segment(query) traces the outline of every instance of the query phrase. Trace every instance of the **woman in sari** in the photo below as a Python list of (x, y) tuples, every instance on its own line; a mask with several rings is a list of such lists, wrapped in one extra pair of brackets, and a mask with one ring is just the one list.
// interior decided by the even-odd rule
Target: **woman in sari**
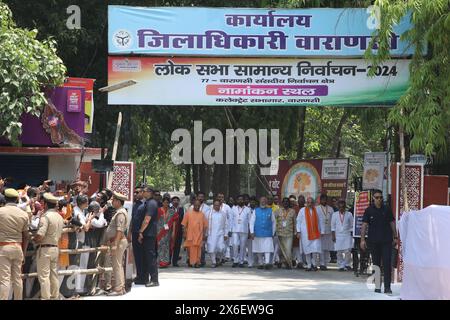
[(158, 208), (157, 242), (158, 246), (158, 259), (160, 268), (164, 268), (169, 266), (171, 262), (171, 254), (173, 250), (173, 246), (175, 242), (174, 238), (176, 234), (176, 223), (179, 218), (177, 213), (170, 207), (169, 208), (170, 198), (164, 198), (162, 202), (162, 207)]

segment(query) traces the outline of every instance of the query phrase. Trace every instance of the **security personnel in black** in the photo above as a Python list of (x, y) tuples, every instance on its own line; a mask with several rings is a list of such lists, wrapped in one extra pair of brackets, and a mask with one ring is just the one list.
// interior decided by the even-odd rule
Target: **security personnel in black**
[[(362, 250), (366, 250), (367, 246), (365, 238), (367, 227), (369, 226), (368, 238), (367, 240), (369, 249), (372, 255), (373, 264), (381, 268), (381, 259), (383, 263), (384, 275), (384, 293), (388, 294), (392, 294), (391, 287), (391, 265), (392, 249), (397, 243), (397, 235), (393, 215), (390, 209), (383, 205), (383, 200), (382, 191), (376, 189), (373, 193), (373, 204), (366, 209), (363, 218), (363, 222), (361, 230), (361, 239), (360, 246)], [(376, 288), (375, 292), (381, 292), (381, 288)]]
[(131, 220), (128, 237), (128, 241), (132, 243), (133, 253), (134, 258), (135, 262), (137, 277), (133, 280), (135, 284), (143, 284), (145, 285), (148, 281), (148, 274), (145, 280), (144, 273), (144, 253), (143, 244), (138, 241), (140, 228), (144, 219), (145, 213), (145, 209), (144, 205), (146, 200), (144, 197), (144, 188), (137, 188), (135, 194), (135, 201), (133, 205), (132, 212)]
[[(140, 225), (138, 233), (138, 242), (143, 245), (144, 275), (145, 287), (154, 287), (159, 286), (158, 276), (157, 253), (157, 238), (158, 204), (153, 197), (153, 188), (146, 186), (144, 189), (143, 195), (146, 200), (144, 204), (144, 211), (142, 223)], [(150, 274), (150, 282), (147, 281)]]

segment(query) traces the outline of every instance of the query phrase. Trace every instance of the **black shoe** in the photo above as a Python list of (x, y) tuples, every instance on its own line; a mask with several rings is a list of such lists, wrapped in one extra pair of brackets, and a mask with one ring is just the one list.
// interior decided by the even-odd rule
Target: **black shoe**
[(315, 270), (312, 268), (305, 268), (305, 271), (309, 272)]
[(243, 268), (246, 266), (243, 264), (244, 263), (238, 265), (239, 268)]
[(244, 265), (248, 265), (248, 261), (244, 261), (243, 263)]
[(344, 268), (348, 271), (353, 271), (353, 268), (349, 266), (347, 266)]
[(271, 264), (266, 264), (265, 267), (266, 270), (271, 270), (273, 267), (273, 265)]
[(159, 286), (159, 282), (154, 282), (152, 281), (144, 285), (147, 287), (155, 287)]
[(326, 266), (322, 265), (320, 267), (321, 272), (322, 271), (327, 271), (328, 270)]
[(174, 264), (171, 266), (175, 267), (179, 267), (179, 265), (178, 264)]
[(148, 283), (142, 280), (137, 280), (133, 282), (135, 283), (133, 284), (138, 285), (145, 285)]
[(232, 266), (232, 268), (234, 268), (238, 267), (238, 263), (233, 263)]
[(340, 273), (341, 272), (346, 271), (345, 268), (339, 268)]
[(282, 263), (280, 262), (276, 264), (278, 268), (282, 268)]
[(256, 268), (259, 269), (264, 269), (265, 268), (264, 265), (260, 265)]
[(388, 288), (384, 290), (384, 293), (390, 295), (392, 295), (392, 290), (389, 288)]
[(304, 267), (302, 263), (298, 263), (296, 267), (298, 269), (304, 269)]
[(315, 266), (314, 266), (311, 268), (315, 271), (318, 271), (318, 268)]
[(381, 293), (381, 289), (375, 289), (374, 292), (377, 293)]

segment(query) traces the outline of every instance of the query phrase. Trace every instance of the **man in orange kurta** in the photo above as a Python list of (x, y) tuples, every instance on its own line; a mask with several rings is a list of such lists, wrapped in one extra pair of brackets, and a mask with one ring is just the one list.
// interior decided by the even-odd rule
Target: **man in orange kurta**
[(187, 212), (184, 217), (182, 223), (184, 230), (184, 238), (185, 240), (184, 245), (189, 251), (189, 261), (190, 265), (198, 269), (200, 266), (201, 249), (203, 244), (206, 239), (207, 234), (208, 222), (204, 214), (200, 209), (201, 202), (199, 200), (195, 200), (193, 210)]

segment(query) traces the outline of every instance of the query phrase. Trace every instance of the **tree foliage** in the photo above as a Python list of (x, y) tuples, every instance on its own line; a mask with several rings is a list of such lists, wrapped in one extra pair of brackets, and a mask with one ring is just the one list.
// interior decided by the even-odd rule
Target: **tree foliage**
[(450, 0), (377, 0), (374, 4), (380, 7), (381, 21), (380, 29), (376, 32), (380, 48), (375, 54), (368, 50), (365, 55), (372, 60), (375, 65), (390, 58), (388, 45), (390, 34), (394, 26), (402, 17), (409, 16), (413, 27), (401, 35), (401, 39), (409, 42), (415, 49), (410, 66), (410, 86), (389, 114), (389, 122), (394, 125), (402, 126), (411, 137), (410, 146), (413, 152), (422, 152), (430, 156), (434, 154), (441, 158), (446, 155), (447, 147), (450, 137), (450, 61), (449, 57), (450, 47)]
[(24, 112), (38, 116), (46, 102), (44, 92), (46, 88), (58, 85), (63, 83), (66, 70), (62, 60), (57, 56), (55, 40), (50, 38), (42, 41), (37, 40), (37, 29), (29, 30), (17, 27), (14, 22), (11, 11), (5, 3), (0, 2), (0, 110), (0, 133), (5, 136), (14, 144), (18, 144), (18, 137), (22, 131), (20, 117)]

